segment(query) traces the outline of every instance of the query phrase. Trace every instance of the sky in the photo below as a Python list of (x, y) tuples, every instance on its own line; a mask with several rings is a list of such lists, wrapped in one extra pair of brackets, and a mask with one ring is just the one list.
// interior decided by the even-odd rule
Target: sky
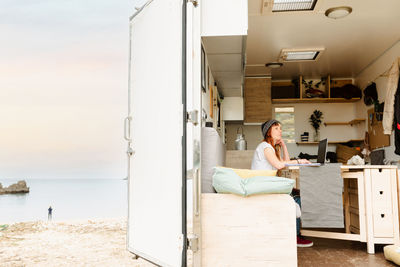
[(119, 179), (127, 176), (127, 144), (123, 137), (123, 120), (127, 116), (129, 31), (129, 16), (134, 13), (134, 7), (145, 2), (140, 0), (111, 1), (107, 0), (0, 0), (0, 175), (0, 179), (8, 178), (17, 179), (46, 178), (112, 178)]

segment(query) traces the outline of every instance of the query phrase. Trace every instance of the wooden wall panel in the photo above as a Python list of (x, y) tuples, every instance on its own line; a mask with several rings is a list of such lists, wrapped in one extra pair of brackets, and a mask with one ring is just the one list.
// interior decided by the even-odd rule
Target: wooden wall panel
[(253, 78), (247, 77), (245, 80), (244, 96), (245, 100), (245, 123), (262, 123), (267, 120), (272, 118), (271, 95), (271, 78)]

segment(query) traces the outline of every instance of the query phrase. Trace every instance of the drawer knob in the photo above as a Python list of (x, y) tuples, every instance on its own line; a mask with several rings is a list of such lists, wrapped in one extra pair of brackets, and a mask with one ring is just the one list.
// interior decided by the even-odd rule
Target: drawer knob
[(385, 214), (381, 214), (381, 218), (384, 218)]
[(383, 191), (379, 191), (380, 195), (384, 194), (383, 193)]

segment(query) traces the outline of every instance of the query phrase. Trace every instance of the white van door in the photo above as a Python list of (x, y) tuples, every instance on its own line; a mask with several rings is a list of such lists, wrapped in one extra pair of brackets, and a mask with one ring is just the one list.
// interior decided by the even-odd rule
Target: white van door
[(185, 41), (186, 13), (187, 1), (179, 0), (150, 0), (130, 18), (130, 59), (129, 82), (129, 115), (126, 119), (125, 138), (128, 142), (128, 222), (127, 245), (129, 251), (160, 266), (186, 266), (186, 120), (187, 116), (186, 107), (186, 45)]

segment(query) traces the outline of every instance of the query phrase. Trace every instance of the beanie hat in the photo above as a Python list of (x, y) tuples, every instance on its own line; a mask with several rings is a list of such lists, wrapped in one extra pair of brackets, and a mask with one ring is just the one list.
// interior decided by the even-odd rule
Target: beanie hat
[(280, 122), (274, 119), (270, 119), (272, 120), (269, 120), (262, 124), (261, 127), (262, 133), (264, 138), (265, 138), (268, 131), (272, 125), (276, 123), (280, 123)]

